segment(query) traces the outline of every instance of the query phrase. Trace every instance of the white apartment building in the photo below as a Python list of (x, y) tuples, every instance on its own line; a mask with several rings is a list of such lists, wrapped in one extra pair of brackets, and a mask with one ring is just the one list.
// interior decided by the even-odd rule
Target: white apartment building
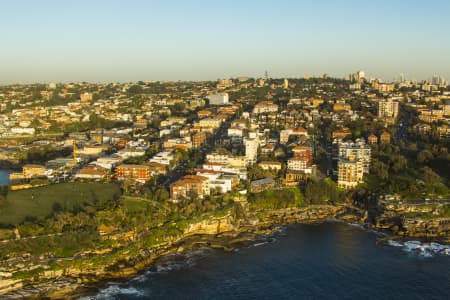
[(246, 158), (249, 162), (251, 164), (256, 162), (258, 156), (259, 140), (257, 137), (255, 138), (248, 138), (244, 139), (245, 147), (245, 156)]
[(206, 97), (209, 99), (209, 104), (212, 105), (225, 105), (229, 103), (229, 97), (228, 93), (217, 93), (215, 94), (211, 94)]
[(158, 153), (149, 160), (149, 162), (153, 162), (169, 166), (171, 161), (174, 160), (175, 156), (170, 152), (163, 151)]
[(253, 113), (254, 114), (268, 113), (273, 112), (277, 112), (278, 110), (278, 105), (275, 104), (271, 101), (265, 101), (258, 103), (254, 106)]
[(363, 163), (361, 160), (357, 159), (353, 156), (348, 159), (343, 158), (339, 160), (338, 165), (338, 187), (342, 188), (347, 189), (353, 188), (358, 185), (358, 183), (362, 182), (363, 178), (364, 170)]
[(371, 148), (362, 140), (359, 139), (354, 142), (344, 142), (340, 141), (338, 145), (338, 155), (339, 161), (343, 160), (348, 159), (352, 156), (357, 160), (361, 161), (363, 168), (363, 173), (368, 174), (370, 166), (371, 158)]
[(292, 158), (287, 161), (287, 168), (288, 170), (297, 171), (302, 171), (305, 173), (312, 173), (312, 168), (310, 167), (308, 167), (308, 160), (304, 158)]
[(396, 101), (391, 100), (393, 99), (389, 99), (387, 100), (380, 100), (378, 103), (378, 117), (381, 118), (385, 118), (394, 119), (397, 117), (399, 108), (399, 103)]

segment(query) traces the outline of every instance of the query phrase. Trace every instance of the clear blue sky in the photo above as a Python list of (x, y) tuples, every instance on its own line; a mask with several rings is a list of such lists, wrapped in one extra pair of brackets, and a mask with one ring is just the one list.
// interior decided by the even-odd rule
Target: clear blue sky
[(178, 80), (213, 79), (243, 75), (262, 76), (267, 69), (271, 77), (297, 77), (327, 73), (339, 77), (362, 68), (369, 75), (390, 80), (401, 72), (409, 78), (426, 79), (436, 73), (450, 79), (450, 1), (376, 0), (304, 0), (247, 0), (203, 1), (173, 0), (149, 1), (126, 0), (121, 1), (107, 0), (41, 1), (5, 0), (0, 3), (0, 83), (25, 82), (93, 81)]

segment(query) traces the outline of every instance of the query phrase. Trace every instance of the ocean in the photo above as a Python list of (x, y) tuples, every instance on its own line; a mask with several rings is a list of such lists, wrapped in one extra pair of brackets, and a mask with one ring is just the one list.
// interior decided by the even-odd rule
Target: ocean
[(180, 254), (169, 255), (158, 260), (140, 275), (124, 282), (111, 282), (95, 295), (81, 298), (82, 300), (91, 299), (259, 299), (449, 299), (450, 291), (450, 264), (449, 247), (440, 245), (415, 242), (397, 243), (399, 242), (377, 243), (378, 233), (368, 231), (360, 227), (337, 222), (330, 222), (317, 225), (288, 225), (278, 232), (261, 240), (256, 241), (250, 246), (229, 252), (203, 248)]
[(8, 185), (9, 183), (9, 174), (13, 172), (12, 170), (6, 169), (0, 169), (0, 185)]

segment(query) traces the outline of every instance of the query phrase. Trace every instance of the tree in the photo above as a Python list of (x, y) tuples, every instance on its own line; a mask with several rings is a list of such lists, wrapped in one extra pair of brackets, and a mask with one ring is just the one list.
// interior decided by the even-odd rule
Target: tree
[(389, 175), (389, 169), (388, 165), (387, 165), (381, 161), (375, 158), (372, 161), (371, 169), (371, 173), (376, 176), (377, 176), (382, 179), (387, 179)]
[(173, 109), (174, 113), (179, 114), (177, 113), (182, 113), (185, 109), (186, 106), (185, 103), (180, 102), (176, 103), (173, 107)]
[(159, 188), (155, 193), (156, 200), (161, 202), (165, 202), (165, 201), (169, 200), (170, 196), (168, 192), (165, 188)]
[(423, 164), (427, 162), (433, 158), (433, 156), (431, 152), (427, 150), (423, 150), (418, 153), (416, 158), (418, 163)]
[(393, 163), (392, 166), (392, 170), (396, 173), (397, 173), (406, 169), (407, 165), (407, 160), (404, 156), (400, 155), (394, 155), (392, 158)]
[(133, 85), (129, 87), (128, 91), (127, 91), (129, 95), (133, 95), (140, 94), (144, 91), (143, 90), (142, 86), (138, 85)]

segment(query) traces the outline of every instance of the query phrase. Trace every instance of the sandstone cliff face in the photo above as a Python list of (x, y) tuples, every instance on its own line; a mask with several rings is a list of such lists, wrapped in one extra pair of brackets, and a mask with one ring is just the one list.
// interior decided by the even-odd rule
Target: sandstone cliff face
[[(238, 236), (243, 233), (268, 233), (275, 224), (319, 222), (328, 219), (335, 218), (353, 221), (360, 220), (363, 214), (353, 208), (341, 206), (319, 205), (297, 208), (291, 208), (257, 212), (247, 212), (245, 218), (236, 220), (233, 216), (229, 214), (222, 217), (213, 217), (193, 223), (188, 224), (182, 234), (165, 238), (156, 245), (149, 247), (139, 247), (138, 251), (131, 254), (127, 247), (131, 245), (140, 245), (140, 236), (144, 236), (150, 232), (132, 233), (137, 239), (132, 239), (120, 249), (123, 255), (117, 256), (106, 263), (98, 264), (92, 264), (87, 257), (87, 263), (82, 266), (75, 266), (67, 267), (63, 270), (47, 270), (40, 273), (31, 280), (26, 281), (18, 280), (0, 285), (0, 294), (4, 298), (7, 292), (22, 289), (16, 293), (9, 293), (10, 297), (4, 299), (23, 299), (14, 297), (23, 292), (23, 286), (31, 285), (32, 289), (26, 289), (31, 293), (24, 298), (40, 298), (43, 294), (47, 296), (56, 293), (60, 298), (62, 290), (69, 293), (83, 284), (129, 276), (133, 275), (150, 264), (159, 257), (173, 252), (186, 250), (194, 244), (203, 243), (210, 246), (214, 246), (217, 236)], [(94, 257), (106, 257), (114, 255), (114, 251), (97, 251), (93, 249), (88, 253)]]
[(3, 279), (1, 280), (0, 281), (0, 295), (4, 293), (5, 293), (22, 288), (23, 286), (22, 280)]
[(402, 223), (402, 224), (405, 229), (405, 235), (413, 237), (450, 237), (450, 218), (423, 219), (416, 219), (418, 218), (413, 219), (405, 218)]
[(339, 214), (344, 214), (346, 209), (344, 207), (340, 207), (325, 205), (318, 205), (314, 206), (299, 208), (292, 208), (276, 210), (268, 211), (267, 210), (266, 215), (260, 218), (262, 222), (267, 222), (272, 223), (276, 222), (281, 223), (308, 222), (315, 222), (324, 220), (335, 217)]
[(429, 238), (448, 238), (450, 235), (450, 218), (438, 217), (443, 206), (403, 204), (390, 204), (385, 206), (381, 214), (376, 216), (375, 221), (374, 228), (378, 230), (387, 230), (399, 236)]
[(223, 232), (235, 230), (237, 228), (232, 224), (233, 218), (229, 215), (223, 216), (225, 217), (204, 220), (196, 223), (189, 224), (188, 228), (184, 231), (184, 235), (207, 234), (218, 234)]

